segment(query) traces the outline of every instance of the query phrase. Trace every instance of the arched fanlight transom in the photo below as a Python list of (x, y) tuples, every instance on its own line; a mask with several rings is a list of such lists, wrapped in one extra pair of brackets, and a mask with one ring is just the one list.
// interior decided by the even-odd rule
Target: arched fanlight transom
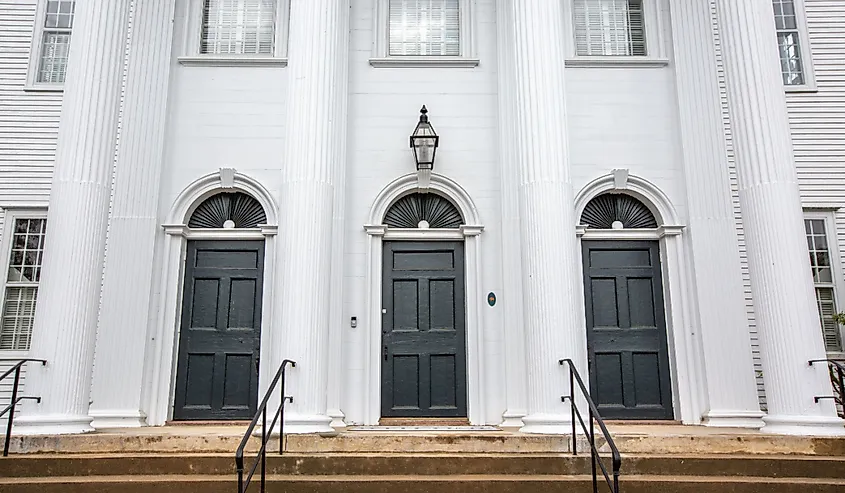
[(240, 192), (225, 192), (211, 196), (200, 204), (190, 218), (188, 226), (192, 228), (254, 228), (267, 222), (265, 211), (259, 202), (251, 196)]
[(580, 223), (591, 229), (624, 229), (647, 228), (657, 228), (658, 224), (654, 215), (648, 207), (636, 198), (629, 195), (607, 193), (596, 197), (588, 203), (581, 217)]
[(459, 210), (448, 199), (433, 193), (417, 193), (406, 195), (393, 204), (385, 215), (384, 222), (387, 226), (395, 228), (459, 228), (463, 223), (463, 219)]

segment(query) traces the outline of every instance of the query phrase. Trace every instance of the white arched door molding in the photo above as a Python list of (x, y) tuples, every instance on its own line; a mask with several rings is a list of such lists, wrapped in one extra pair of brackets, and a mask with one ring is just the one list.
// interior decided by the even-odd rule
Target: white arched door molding
[[(367, 353), (364, 359), (365, 388), (363, 393), (365, 425), (377, 425), (381, 415), (381, 342), (382, 296), (382, 262), (383, 240), (464, 241), (465, 249), (467, 372), (467, 396), (468, 416), (470, 423), (475, 425), (488, 424), (482, 394), (485, 365), (480, 322), (482, 298), (480, 279), (480, 236), (484, 228), (472, 199), (460, 185), (445, 176), (432, 173), (426, 187), (421, 187), (416, 172), (398, 178), (386, 186), (374, 201), (364, 229), (369, 236), (368, 247), (367, 291), (367, 319), (365, 323), (365, 345)], [(457, 229), (404, 229), (390, 228), (383, 224), (383, 220), (390, 206), (403, 196), (418, 191), (431, 191), (451, 200), (461, 213), (465, 224)]]
[[(184, 261), (188, 240), (265, 240), (265, 258), (262, 302), (261, 345), (260, 356), (262, 361), (272, 362), (270, 337), (274, 337), (270, 325), (272, 319), (273, 281), (276, 242), (275, 237), (278, 231), (278, 207), (269, 191), (256, 180), (231, 168), (225, 168), (195, 180), (177, 196), (162, 226), (166, 235), (162, 255), (162, 268), (157, 299), (158, 314), (152, 320), (151, 330), (153, 341), (150, 353), (152, 358), (145, 372), (145, 407), (147, 411), (149, 425), (163, 425), (171, 416), (173, 404), (176, 366), (176, 359), (182, 303), (182, 294), (184, 279)], [(255, 198), (263, 207), (267, 218), (267, 224), (252, 229), (192, 229), (186, 226), (195, 209), (207, 198), (220, 192), (243, 192)], [(270, 373), (270, 364), (262, 365), (259, 377), (259, 394), (263, 395)]]
[(704, 387), (700, 346), (696, 338), (695, 326), (697, 318), (692, 290), (690, 267), (686, 260), (687, 256), (682, 234), (685, 226), (680, 223), (678, 214), (668, 196), (657, 186), (645, 179), (629, 174), (627, 170), (614, 170), (609, 174), (598, 178), (587, 184), (576, 196), (576, 217), (579, 221), (588, 203), (596, 197), (607, 192), (626, 194), (637, 198), (653, 212), (659, 226), (655, 229), (603, 230), (588, 229), (580, 224), (575, 226), (579, 240), (579, 259), (582, 253), (580, 246), (581, 240), (659, 240), (661, 255), (665, 311), (667, 315), (667, 324), (674, 411), (676, 417), (686, 424), (699, 424), (701, 420)]

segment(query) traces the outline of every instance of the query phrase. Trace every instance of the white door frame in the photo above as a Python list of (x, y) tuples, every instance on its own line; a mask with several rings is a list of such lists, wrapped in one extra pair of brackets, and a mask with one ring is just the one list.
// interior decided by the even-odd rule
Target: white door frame
[[(274, 361), (271, 356), (273, 281), (276, 244), (278, 208), (271, 194), (257, 181), (232, 169), (222, 169), (218, 172), (203, 176), (184, 189), (176, 199), (163, 227), (165, 235), (162, 256), (162, 270), (160, 274), (156, 316), (152, 317), (150, 330), (151, 338), (147, 354), (152, 354), (144, 373), (144, 393), (142, 401), (147, 413), (147, 424), (154, 426), (164, 425), (172, 417), (175, 383), (187, 243), (191, 240), (265, 240), (265, 256), (263, 284), (260, 359), (268, 363)], [(249, 229), (193, 229), (186, 226), (194, 210), (207, 198), (219, 192), (244, 192), (256, 199), (264, 209), (268, 224)], [(270, 377), (270, 364), (261, 365), (259, 376), (259, 395), (263, 395)]]
[[(381, 415), (382, 277), (383, 241), (405, 240), (410, 241), (465, 241), (465, 268), (467, 379), (467, 410), (470, 423), (474, 425), (488, 424), (483, 399), (484, 378), (486, 365), (480, 324), (482, 299), (480, 279), (480, 238), (484, 228), (480, 221), (477, 210), (468, 193), (455, 182), (444, 176), (432, 173), (426, 187), (421, 187), (416, 172), (398, 178), (385, 187), (374, 202), (364, 229), (368, 235), (367, 304), (367, 318), (364, 322), (366, 354), (364, 360), (365, 387), (364, 392), (364, 407), (365, 425), (377, 425)], [(465, 224), (458, 229), (403, 229), (391, 228), (381, 223), (390, 206), (400, 198), (411, 193), (430, 190), (452, 201), (461, 213)]]
[[(615, 170), (610, 174), (600, 177), (586, 185), (576, 197), (576, 217), (579, 221), (588, 203), (597, 196), (609, 191), (628, 194), (638, 199), (652, 211), (659, 225), (657, 229), (601, 230), (592, 230), (580, 225), (576, 226), (576, 232), (579, 239), (579, 266), (583, 287), (583, 266), (581, 241), (596, 240), (610, 240), (659, 241), (669, 357), (675, 419), (679, 419), (686, 424), (700, 424), (704, 396), (703, 373), (700, 342), (696, 335), (694, 306), (690, 270), (686, 258), (683, 231), (685, 226), (679, 224), (677, 213), (668, 197), (655, 185), (644, 179), (628, 174), (627, 170)], [(580, 324), (586, 328), (586, 319)]]

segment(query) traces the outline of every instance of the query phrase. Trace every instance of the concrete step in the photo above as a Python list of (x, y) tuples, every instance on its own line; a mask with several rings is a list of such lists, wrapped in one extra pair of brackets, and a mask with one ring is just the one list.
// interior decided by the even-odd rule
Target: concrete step
[[(540, 490), (546, 493), (587, 493), (592, 491), (591, 479), (587, 476), (519, 476), (487, 475), (465, 476), (297, 476), (273, 475), (268, 478), (269, 493), (412, 493), (430, 493), (447, 491), (451, 493), (535, 493)], [(237, 488), (233, 477), (192, 475), (188, 476), (110, 476), (31, 478), (0, 478), (0, 491), (7, 493), (155, 493), (163, 491), (177, 491), (181, 493), (232, 493)], [(845, 491), (845, 479), (812, 479), (804, 478), (778, 479), (758, 477), (724, 478), (689, 476), (675, 477), (642, 475), (624, 477), (620, 488), (626, 493), (838, 493)], [(258, 484), (251, 486), (251, 491), (258, 491)], [(606, 491), (605, 486), (600, 484), (600, 491)]]
[[(454, 433), (390, 433), (344, 432), (336, 436), (290, 435), (285, 437), (286, 450), (293, 453), (539, 453), (564, 453), (571, 451), (571, 442), (567, 436), (528, 435), (504, 432)], [(735, 454), (845, 456), (845, 437), (805, 437), (779, 436), (710, 429), (702, 427), (652, 427), (628, 427), (612, 434), (620, 452), (631, 454), (675, 454), (690, 455)], [(226, 427), (207, 427), (155, 428), (116, 432), (101, 432), (82, 435), (13, 437), (11, 447), (12, 453), (230, 453), (238, 447), (245, 427), (230, 426)], [(258, 439), (252, 439), (247, 450), (254, 451), (259, 447)], [(272, 439), (269, 446), (271, 450), (278, 449), (278, 439)], [(583, 437), (579, 441), (579, 450), (588, 450)]]
[[(502, 475), (527, 476), (588, 474), (590, 470), (590, 457), (559, 454), (287, 454), (282, 456), (271, 454), (268, 458), (268, 474), (295, 476), (395, 476)], [(32, 478), (106, 476), (222, 475), (234, 478), (235, 470), (233, 454), (156, 454), (134, 455), (66, 455), (20, 455), (0, 460), (0, 477)], [(840, 457), (640, 455), (623, 457), (622, 473), (624, 477), (635, 475), (753, 477), (787, 478), (796, 477), (819, 478), (845, 478), (845, 458)], [(254, 462), (254, 456), (246, 456), (247, 468)], [(610, 468), (609, 459), (605, 457), (605, 464)]]

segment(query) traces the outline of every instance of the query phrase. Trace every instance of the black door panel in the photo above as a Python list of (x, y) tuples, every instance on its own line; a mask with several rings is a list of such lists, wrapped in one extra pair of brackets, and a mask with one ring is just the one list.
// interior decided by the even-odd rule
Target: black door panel
[(385, 242), (383, 268), (383, 306), (382, 417), (466, 417), (466, 371), (463, 243), (451, 242)]
[(673, 419), (673, 414), (667, 340), (658, 242), (587, 242), (583, 244), (585, 297), (591, 393), (603, 417), (622, 419)]
[(177, 372), (174, 420), (249, 419), (254, 415), (257, 403), (258, 360), (260, 345), (261, 307), (264, 254), (264, 243), (260, 241), (193, 241), (188, 244)]

